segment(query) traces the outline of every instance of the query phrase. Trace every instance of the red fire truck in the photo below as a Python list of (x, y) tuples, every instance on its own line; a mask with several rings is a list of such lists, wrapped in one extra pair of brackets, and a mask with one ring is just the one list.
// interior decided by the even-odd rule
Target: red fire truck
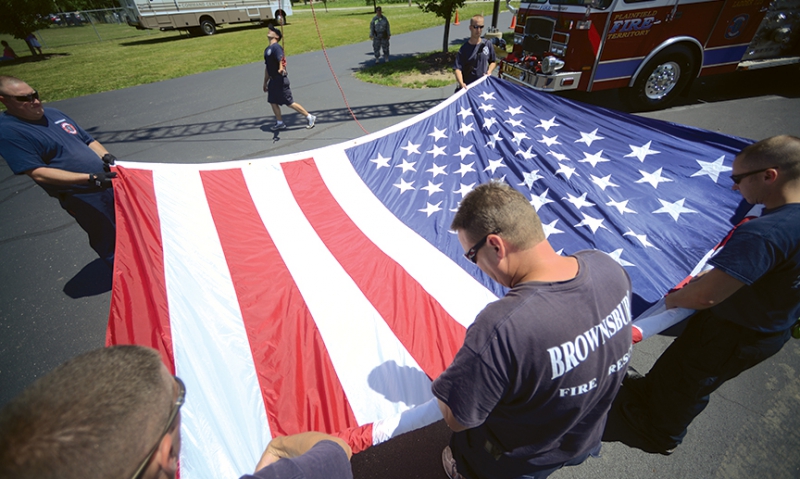
[(669, 106), (695, 77), (746, 69), (762, 68), (800, 62), (800, 0), (536, 0), (529, 2), (524, 0), (517, 12), (513, 51), (500, 65), (500, 77), (543, 91), (581, 90), (592, 91), (620, 88), (629, 104), (637, 110), (651, 110)]

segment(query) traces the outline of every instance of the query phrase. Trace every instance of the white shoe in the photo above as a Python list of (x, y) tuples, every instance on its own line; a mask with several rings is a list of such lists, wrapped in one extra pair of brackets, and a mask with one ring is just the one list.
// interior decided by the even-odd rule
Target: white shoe
[(314, 128), (316, 119), (316, 116), (310, 115), (308, 119), (308, 124), (306, 128), (309, 129), (310, 129)]

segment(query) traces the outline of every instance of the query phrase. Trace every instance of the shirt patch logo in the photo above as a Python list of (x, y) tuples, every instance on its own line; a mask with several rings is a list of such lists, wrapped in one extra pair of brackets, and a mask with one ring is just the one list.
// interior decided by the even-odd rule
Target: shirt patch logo
[(77, 135), (78, 133), (77, 129), (72, 125), (68, 123), (65, 122), (61, 124), (62, 129), (68, 133), (73, 135)]

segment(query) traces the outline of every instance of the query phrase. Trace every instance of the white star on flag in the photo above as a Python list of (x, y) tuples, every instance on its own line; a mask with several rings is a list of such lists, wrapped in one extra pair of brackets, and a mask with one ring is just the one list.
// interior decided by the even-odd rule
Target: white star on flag
[(498, 168), (503, 167), (507, 167), (503, 162), (503, 158), (502, 158), (495, 160), (489, 159), (489, 166), (485, 167), (483, 171), (490, 171), (493, 176), (495, 172)]
[(431, 168), (424, 171), (432, 173), (434, 178), (435, 178), (440, 174), (445, 175), (449, 174), (446, 171), (446, 164), (441, 166), (436, 164), (437, 163), (433, 163)]
[(389, 167), (389, 162), (391, 158), (387, 158), (383, 157), (379, 152), (378, 154), (378, 158), (369, 160), (374, 163), (376, 163), (376, 169), (380, 169), (382, 167)]
[(493, 105), (489, 104), (481, 104), (479, 107), (480, 110), (484, 112), (488, 111), (492, 111), (496, 109), (495, 108)]
[(534, 206), (535, 210), (538, 212), (541, 207), (549, 203), (555, 202), (546, 197), (549, 191), (548, 187), (544, 192), (537, 196), (532, 194), (530, 203)]
[(649, 183), (653, 188), (657, 189), (659, 184), (663, 182), (672, 182), (673, 180), (661, 176), (663, 168), (659, 168), (651, 174), (639, 169), (639, 173), (642, 174), (642, 178), (636, 181), (635, 183)]
[(621, 253), (622, 255), (624, 249), (620, 248), (610, 253), (605, 253), (607, 254), (619, 264), (624, 267), (633, 266), (635, 266), (635, 264), (629, 262), (621, 258)]
[(424, 190), (428, 192), (429, 197), (435, 193), (441, 192), (443, 191), (441, 187), (442, 183), (435, 184), (429, 180), (427, 186), (419, 188), (422, 190)]
[(466, 119), (466, 117), (470, 116), (474, 116), (474, 115), (471, 108), (464, 108), (462, 107), (458, 114), (462, 119), (462, 120)]
[(444, 139), (448, 138), (446, 134), (446, 128), (441, 130), (440, 130), (436, 127), (434, 127), (434, 131), (427, 135), (434, 137), (434, 142), (439, 140), (440, 139)]
[(586, 200), (587, 193), (584, 192), (581, 196), (577, 197), (573, 196), (571, 193), (567, 193), (568, 197), (561, 198), (571, 203), (576, 207), (574, 208), (579, 209), (583, 207), (588, 207), (595, 206), (595, 204), (590, 202)]
[(547, 152), (548, 155), (552, 155), (553, 156), (559, 161), (571, 161), (567, 156), (561, 153), (550, 150), (550, 151)]
[(494, 96), (494, 92), (489, 92), (483, 91), (479, 96), (485, 101), (492, 100), (496, 100), (496, 98)]
[(419, 154), (420, 152), (417, 148), (422, 144), (414, 144), (409, 140), (406, 146), (399, 148), (405, 150), (407, 154), (415, 153)]
[(519, 120), (509, 119), (504, 121), (504, 122), (509, 124), (513, 127), (524, 127), (522, 120)]
[(544, 177), (538, 174), (539, 170), (532, 170), (529, 172), (522, 172), (524, 178), (523, 182), (518, 184), (518, 186), (526, 185), (530, 190), (532, 187), (534, 182)]
[(600, 151), (594, 154), (590, 154), (586, 152), (583, 152), (585, 158), (582, 160), (578, 161), (582, 163), (588, 162), (593, 166), (591, 167), (596, 167), (598, 163), (603, 162), (607, 162), (611, 160), (602, 157), (603, 151), (604, 150), (600, 150)]
[(632, 151), (623, 157), (636, 157), (640, 162), (644, 162), (645, 157), (652, 154), (657, 154), (661, 152), (655, 150), (651, 150), (650, 147), (652, 142), (648, 141), (644, 146), (638, 147), (631, 145), (629, 145)]
[(429, 217), (434, 213), (441, 211), (443, 209), (440, 206), (442, 202), (441, 201), (435, 205), (432, 204), (428, 202), (426, 208), (420, 209), (417, 211), (423, 212), (427, 214), (427, 217)]
[(465, 137), (467, 133), (475, 131), (473, 127), (475, 125), (471, 123), (470, 124), (462, 123), (461, 122), (461, 126), (458, 131)]
[(687, 213), (698, 213), (697, 211), (684, 207), (685, 198), (676, 201), (672, 203), (666, 201), (659, 198), (659, 202), (662, 204), (662, 208), (661, 208), (652, 212), (654, 213), (664, 213), (668, 214), (672, 217), (674, 221), (678, 221), (680, 214)]
[(625, 200), (618, 202), (612, 198), (608, 198), (611, 200), (605, 204), (611, 207), (617, 208), (617, 209), (622, 216), (625, 213), (637, 213), (637, 212), (627, 207), (629, 200)]
[(461, 163), (460, 168), (453, 173), (457, 173), (461, 174), (462, 178), (463, 178), (465, 174), (477, 171), (473, 168), (474, 162), (472, 162), (468, 164)]
[(399, 184), (392, 185), (400, 189), (401, 194), (409, 190), (414, 190), (413, 185), (414, 181), (408, 182), (407, 182), (401, 177), (399, 180)]
[(494, 117), (486, 117), (484, 120), (482, 127), (486, 130), (488, 130), (493, 126), (497, 124), (497, 119)]
[(511, 141), (519, 146), (521, 146), (521, 141), (525, 139), (530, 139), (530, 137), (524, 132), (513, 132), (514, 137)]
[(517, 114), (523, 114), (522, 107), (523, 106), (518, 106), (520, 107), (510, 107), (503, 112), (509, 113), (511, 116), (515, 116)]
[(587, 226), (591, 229), (593, 234), (600, 228), (609, 229), (602, 223), (606, 220), (603, 218), (595, 218), (588, 215), (582, 212), (583, 220), (574, 227)]
[(434, 143), (431, 150), (426, 151), (426, 153), (430, 153), (433, 155), (433, 159), (443, 155), (446, 156), (445, 147), (446, 146), (439, 146)]
[(503, 140), (502, 139), (502, 137), (501, 137), (499, 132), (496, 132), (496, 133), (490, 136), (485, 146), (489, 146), (493, 149), (495, 149), (497, 141)]
[(458, 148), (460, 148), (458, 153), (451, 155), (454, 156), (459, 156), (462, 161), (463, 161), (465, 157), (471, 155), (475, 155), (475, 154), (472, 150), (473, 145), (469, 145), (471, 146), (465, 148), (465, 147), (461, 146)]
[(407, 159), (403, 159), (401, 164), (395, 166), (395, 168), (402, 168), (404, 174), (408, 171), (414, 171), (415, 173), (416, 169), (415, 170), (414, 166), (417, 162), (408, 162)]
[(528, 160), (533, 158), (537, 155), (536, 154), (531, 152), (532, 148), (533, 147), (529, 147), (526, 151), (521, 150), (521, 149), (516, 151), (514, 155), (520, 155), (524, 158), (522, 159)]
[(456, 194), (460, 194), (462, 198), (471, 191), (472, 191), (476, 183), (472, 183), (468, 185), (461, 183), (459, 189), (454, 191), (453, 193)]
[(556, 144), (561, 144), (561, 143), (557, 141), (557, 139), (558, 135), (552, 137), (548, 137), (544, 135), (543, 134), (542, 139), (543, 140), (538, 140), (539, 143), (543, 143), (550, 147)]
[(591, 181), (599, 187), (604, 191), (608, 187), (618, 187), (620, 186), (610, 181), (611, 176), (610, 174), (601, 178), (594, 175), (590, 175)]
[(553, 234), (564, 233), (564, 231), (557, 229), (555, 226), (559, 219), (557, 219), (547, 224), (542, 223), (542, 227), (546, 238)]
[(699, 160), (694, 160), (701, 166), (701, 170), (694, 173), (690, 176), (695, 177), (705, 175), (709, 176), (717, 184), (720, 173), (732, 171), (732, 168), (723, 165), (725, 156), (721, 156), (713, 162), (706, 162)]
[(605, 138), (598, 135), (597, 134), (598, 129), (597, 128), (590, 133), (580, 132), (581, 138), (575, 141), (575, 143), (585, 143), (589, 147), (591, 146), (592, 142), (603, 139)]
[(658, 248), (648, 241), (647, 235), (643, 234), (636, 234), (633, 230), (629, 229), (630, 230), (622, 235), (625, 236), (632, 236), (636, 238), (640, 242), (643, 247), (648, 247), (653, 248), (661, 250)]
[(551, 127), (560, 126), (559, 124), (555, 123), (555, 118), (557, 117), (553, 116), (550, 120), (545, 120), (541, 119), (539, 124), (534, 127), (537, 128), (543, 128), (547, 133)]
[(561, 173), (565, 175), (568, 180), (571, 179), (572, 175), (575, 174), (576, 176), (580, 176), (579, 174), (575, 173), (576, 168), (572, 168), (564, 164), (559, 164), (559, 169), (554, 172), (554, 174), (558, 174)]

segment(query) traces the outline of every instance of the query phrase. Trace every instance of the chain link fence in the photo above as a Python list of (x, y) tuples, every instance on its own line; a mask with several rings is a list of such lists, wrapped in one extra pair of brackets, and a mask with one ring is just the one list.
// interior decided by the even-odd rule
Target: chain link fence
[(63, 46), (152, 35), (158, 31), (152, 30), (139, 30), (126, 24), (128, 20), (124, 9), (119, 8), (56, 13), (48, 15), (51, 23), (50, 28), (38, 30), (36, 34), (45, 49), (55, 48)]

